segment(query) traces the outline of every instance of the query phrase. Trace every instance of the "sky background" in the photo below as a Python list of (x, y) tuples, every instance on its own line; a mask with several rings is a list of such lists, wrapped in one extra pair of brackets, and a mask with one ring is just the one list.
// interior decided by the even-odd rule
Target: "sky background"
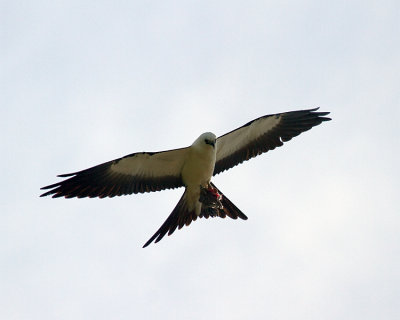
[[(0, 319), (397, 319), (400, 312), (400, 208), (398, 200), (400, 186), (399, 157), (400, 79), (400, 1), (82, 1), (2, 1), (0, 11), (1, 140), (0, 267)], [(40, 198), (40, 187), (59, 181), (56, 175), (80, 170), (133, 152), (166, 150), (190, 145), (202, 132), (211, 131), (220, 136), (261, 115), (319, 106), (333, 118), (278, 148), (215, 177), (213, 181), (250, 219), (246, 221), (203, 219), (142, 250), (142, 246), (173, 210), (184, 189), (106, 199), (62, 199)]]

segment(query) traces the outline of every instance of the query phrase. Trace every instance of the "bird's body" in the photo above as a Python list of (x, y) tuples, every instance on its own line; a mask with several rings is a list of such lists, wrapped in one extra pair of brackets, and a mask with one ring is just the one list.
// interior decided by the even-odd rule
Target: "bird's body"
[[(208, 187), (215, 167), (216, 155), (215, 143), (216, 137), (213, 133), (203, 133), (191, 146), (188, 152), (182, 168), (182, 180), (186, 188), (186, 200), (189, 211), (194, 211), (197, 216), (199, 216), (201, 212), (201, 204), (198, 200), (200, 196), (200, 186), (204, 188)], [(213, 144), (204, 143), (206, 139), (213, 141)]]
[(314, 112), (318, 109), (309, 109), (264, 116), (250, 122), (239, 128), (217, 138), (213, 133), (207, 132), (199, 136), (190, 147), (166, 151), (134, 153), (75, 173), (60, 175), (69, 179), (41, 188), (49, 190), (40, 196), (64, 197), (68, 198), (77, 197), (111, 197), (128, 194), (156, 191), (184, 186), (185, 191), (177, 205), (165, 222), (151, 238), (145, 243), (144, 248), (153, 241), (158, 242), (167, 234), (172, 234), (176, 229), (188, 225), (199, 217), (211, 217), (218, 216), (223, 218), (228, 216), (234, 219), (240, 218), (246, 220), (247, 218), (211, 181), (212, 176), (226, 170), (260, 154), (274, 149), (295, 136), (321, 123), (331, 119), (324, 117), (328, 112)]

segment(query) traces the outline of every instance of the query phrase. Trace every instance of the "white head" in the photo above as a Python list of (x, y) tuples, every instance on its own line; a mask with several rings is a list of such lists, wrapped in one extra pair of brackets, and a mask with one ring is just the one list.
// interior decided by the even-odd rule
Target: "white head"
[(193, 142), (192, 146), (205, 147), (210, 147), (215, 148), (216, 140), (216, 135), (210, 132), (207, 132), (202, 134)]

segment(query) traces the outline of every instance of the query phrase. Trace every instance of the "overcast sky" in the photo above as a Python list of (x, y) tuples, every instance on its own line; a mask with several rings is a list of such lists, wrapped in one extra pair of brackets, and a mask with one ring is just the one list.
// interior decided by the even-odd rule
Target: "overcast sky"
[[(399, 140), (400, 96), (400, 1), (80, 1), (2, 1), (0, 11), (1, 123), (0, 319), (319, 319), (397, 319), (400, 312), (400, 205)], [(277, 149), (214, 177), (214, 183), (248, 216), (250, 220), (203, 219), (142, 250), (142, 246), (173, 210), (184, 189), (106, 199), (62, 199), (40, 198), (40, 187), (59, 181), (56, 175), (80, 170), (133, 152), (165, 150), (189, 145), (202, 133), (210, 130), (218, 136), (262, 115), (318, 106), (331, 113), (332, 121), (319, 125)]]

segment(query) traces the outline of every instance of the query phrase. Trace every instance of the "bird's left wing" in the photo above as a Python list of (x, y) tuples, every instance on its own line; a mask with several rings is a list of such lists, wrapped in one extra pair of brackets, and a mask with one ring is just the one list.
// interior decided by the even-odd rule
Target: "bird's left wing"
[(325, 121), (332, 119), (325, 117), (330, 112), (316, 112), (317, 108), (312, 109), (302, 110), (269, 115), (258, 118), (246, 124), (239, 128), (217, 138), (216, 145), (217, 149), (214, 175), (237, 165), (256, 156), (283, 145), (283, 143)]
[(55, 198), (60, 197), (71, 198), (76, 197), (80, 198), (85, 197), (111, 197), (137, 193), (151, 192), (180, 187), (184, 185), (181, 178), (181, 169), (185, 160), (188, 148), (181, 148), (167, 151), (152, 153), (145, 152), (135, 153), (77, 172), (58, 176), (67, 179), (40, 189), (49, 190), (41, 195), (41, 197), (51, 195)]

